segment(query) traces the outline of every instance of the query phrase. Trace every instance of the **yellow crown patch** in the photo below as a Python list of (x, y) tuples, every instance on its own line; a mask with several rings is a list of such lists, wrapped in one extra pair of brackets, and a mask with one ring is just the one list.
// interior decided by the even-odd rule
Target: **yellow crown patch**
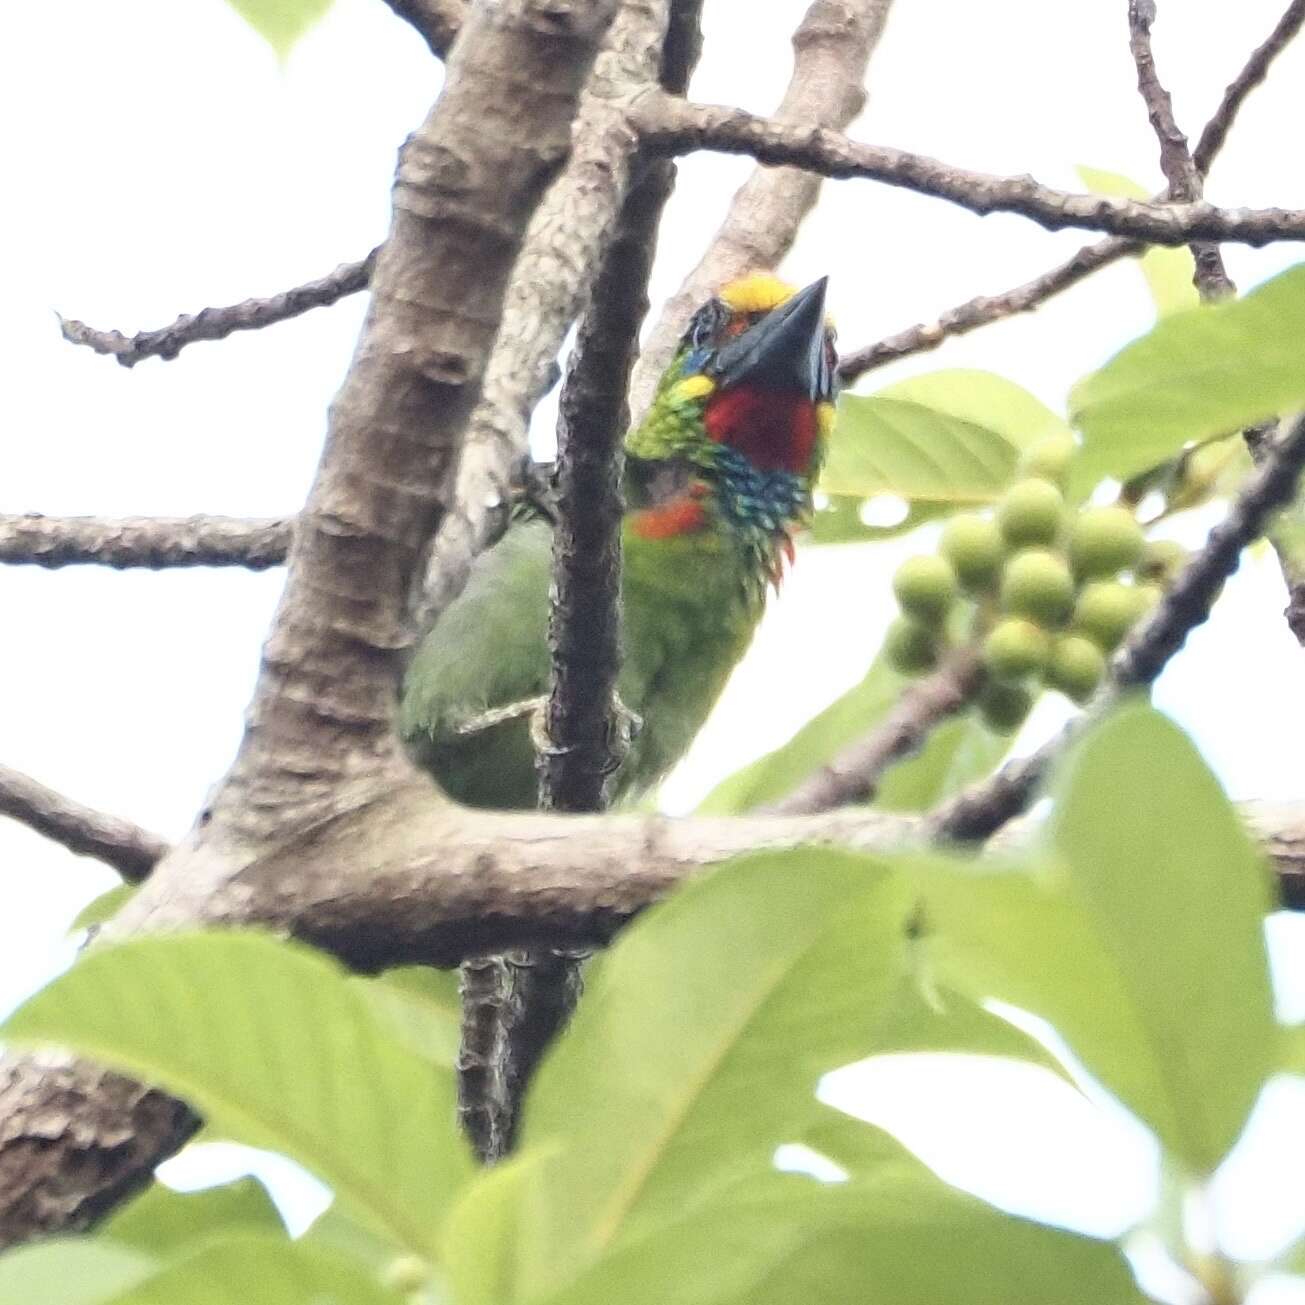
[(767, 273), (757, 273), (732, 281), (721, 288), (717, 296), (735, 312), (755, 313), (767, 312), (784, 303), (796, 293), (795, 286)]

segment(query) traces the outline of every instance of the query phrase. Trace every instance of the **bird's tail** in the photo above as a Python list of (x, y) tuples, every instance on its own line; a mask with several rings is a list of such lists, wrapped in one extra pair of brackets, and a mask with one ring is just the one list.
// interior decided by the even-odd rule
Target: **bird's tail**
[(469, 960), (462, 965), (462, 1044), (458, 1062), (460, 1118), (482, 1162), (492, 1164), (510, 1151), (515, 1141), (525, 1094), (540, 1057), (568, 1020), (580, 995), (585, 952), (548, 949), (513, 952)]

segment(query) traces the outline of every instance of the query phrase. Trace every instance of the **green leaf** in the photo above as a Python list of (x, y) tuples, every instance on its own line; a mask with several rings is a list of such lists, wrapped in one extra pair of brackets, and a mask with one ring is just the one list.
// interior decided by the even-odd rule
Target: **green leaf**
[(1095, 932), (1092, 919), (1053, 874), (1018, 870), (989, 861), (970, 863), (938, 857), (920, 861), (917, 878), (930, 954), (943, 982), (978, 999), (994, 997), (1047, 1019), (1092, 1072), (1114, 1094), (1167, 1139), (1178, 1130), (1164, 1086), (1163, 1069), (1107, 945)]
[(506, 1305), (527, 1294), (521, 1282), (522, 1266), (521, 1232), (523, 1221), (535, 1214), (532, 1198), (537, 1199), (541, 1169), (549, 1152), (537, 1149), (526, 1154), (519, 1153), (479, 1174), (468, 1186), (446, 1222), (442, 1234), (442, 1261), (458, 1305)]
[(777, 1145), (790, 1140), (812, 1108), (819, 1074), (865, 1055), (878, 1009), (900, 976), (908, 899), (901, 884), (873, 860), (814, 850), (742, 858), (687, 886), (637, 921), (604, 958), (570, 1029), (542, 1067), (526, 1104), (525, 1142), (559, 1147), (547, 1166), (534, 1265), (561, 1275), (598, 1256), (631, 1229), (667, 1218), (730, 1178), (768, 1163)]
[(1006, 1020), (984, 1008), (975, 998), (949, 985), (944, 978), (934, 972), (937, 967), (929, 956), (931, 941), (928, 937), (914, 944), (917, 972), (905, 976), (883, 1007), (883, 1014), (873, 1036), (873, 1054), (944, 1053), (1003, 1057), (1033, 1063), (1068, 1080), (1067, 1068), (1037, 1040)]
[(723, 815), (737, 814), (776, 800), (791, 791), (806, 777), (861, 737), (895, 705), (909, 680), (895, 671), (880, 653), (862, 680), (805, 724), (789, 741), (722, 781), (700, 804), (698, 814)]
[(975, 713), (967, 712), (943, 723), (934, 729), (924, 747), (918, 754), (894, 765), (885, 773), (872, 804), (879, 809), (902, 812), (924, 812), (991, 772), (1006, 754), (1014, 741), (1014, 734), (1001, 735), (989, 730)]
[(371, 1274), (338, 1254), (281, 1239), (248, 1235), (210, 1244), (191, 1257), (168, 1266), (110, 1299), (113, 1305), (269, 1305), (404, 1305), (404, 1296), (381, 1286)]
[(312, 1248), (321, 1247), (367, 1266), (379, 1273), (392, 1263), (403, 1251), (403, 1247), (372, 1225), (361, 1220), (337, 1199), (321, 1213), (297, 1240), (298, 1245)]
[(953, 418), (917, 403), (878, 396), (847, 395), (840, 401), (838, 418), (819, 485), (828, 494), (869, 496), (889, 492), (906, 498), (961, 503), (985, 503), (994, 500), (1013, 478), (1017, 451), (998, 434), (982, 426)]
[(906, 499), (971, 504), (996, 500), (1013, 479), (1020, 447), (1000, 432), (914, 401), (881, 393), (872, 395), (846, 394), (838, 404), (838, 419), (820, 479), (820, 488), (831, 495), (858, 495), (865, 499), (878, 493), (893, 493)]
[(1067, 433), (1069, 429), (1064, 420), (1023, 387), (998, 374), (972, 369), (942, 369), (899, 381), (877, 392), (879, 396), (909, 401), (996, 433), (1007, 443), (1021, 450), (1050, 435)]
[[(1200, 305), (1200, 297), (1194, 283), (1195, 263), (1188, 247), (1150, 246), (1137, 261), (1150, 290), (1159, 318)], [(1154, 196), (1142, 186), (1119, 174), (1080, 166), (1077, 170), (1085, 186), (1093, 192), (1149, 202)]]
[(219, 1186), (188, 1193), (178, 1192), (156, 1181), (147, 1190), (113, 1215), (96, 1235), (159, 1257), (174, 1256), (181, 1248), (204, 1237), (229, 1236), (237, 1232), (285, 1233), (284, 1225), (276, 1207), (261, 1182), (252, 1176)]
[(1272, 1267), (1276, 1271), (1296, 1276), (1305, 1277), (1305, 1238), (1297, 1240), (1276, 1258)]
[(1126, 706), (1094, 729), (1072, 754), (1060, 781), (1060, 795), (1051, 824), (1052, 843), (1067, 865), (1075, 894), (1106, 945), (1158, 1059), (1175, 1129), (1162, 1137), (1195, 1172), (1212, 1172), (1236, 1140), (1277, 1057), (1278, 1042), (1263, 923), (1273, 904), (1261, 856), (1194, 746), (1173, 724), (1145, 705)]
[(923, 1173), (892, 1167), (867, 1180), (825, 1185), (786, 1175), (760, 1175), (681, 1217), (624, 1243), (550, 1301), (550, 1305), (598, 1305), (618, 1299), (622, 1305), (845, 1305), (860, 1302), (889, 1302), (896, 1305), (1141, 1305), (1144, 1300), (1118, 1247), (1005, 1215)]
[(455, 1127), (453, 1075), (441, 1072), (397, 1040), (337, 963), (307, 948), (254, 933), (214, 933), (145, 938), (92, 950), (19, 1009), (4, 1026), (3, 1038), (21, 1043), (57, 1044), (156, 1083), (187, 1100), (231, 1139), (284, 1153), (315, 1173), (405, 1247), (420, 1255), (429, 1250), (437, 1227), (471, 1166)]
[(1305, 352), (1305, 263), (1277, 276), (1242, 298), (1177, 314), (1159, 323), (1149, 334), (1131, 344), (1075, 387), (1070, 400), (1072, 418), (1084, 434), (1084, 447), (1075, 464), (1074, 484), (1094, 484), (1104, 476), (1127, 478), (1173, 457), (1187, 443), (1228, 433), (1305, 404), (1305, 370), (1299, 363)]
[(326, 13), (331, 7), (333, 0), (227, 0), (232, 8), (257, 32), (266, 40), (280, 60), (284, 60), (298, 40), (310, 30)]
[(101, 1305), (155, 1272), (156, 1263), (151, 1257), (133, 1249), (97, 1239), (64, 1237), (18, 1247), (0, 1254), (0, 1301), (24, 1305)]
[(138, 891), (139, 884), (120, 883), (97, 895), (80, 910), (69, 927), (69, 932), (87, 929), (103, 923), (114, 916), (123, 905)]
[(922, 1178), (932, 1175), (932, 1171), (896, 1138), (884, 1130), (827, 1105), (821, 1103), (813, 1121), (797, 1140), (837, 1164), (850, 1178), (861, 1179), (876, 1177), (888, 1172), (908, 1172)]
[(1285, 1072), (1305, 1077), (1305, 1024), (1297, 1024), (1282, 1029), (1281, 1034), (1282, 1056), (1281, 1069)]
[(883, 526), (866, 524), (861, 517), (862, 505), (868, 501), (862, 496), (827, 494), (825, 503), (812, 514), (809, 531), (803, 538), (815, 545), (853, 543), (881, 542), (903, 536), (934, 520), (950, 514), (955, 508), (954, 504), (917, 499), (910, 502), (905, 516), (895, 524)]
[(374, 978), (357, 977), (353, 980), (377, 1013), (389, 1023), (392, 1032), (413, 1050), (437, 1064), (451, 1068), (456, 1058), (460, 1043), (461, 1016), (457, 972), (436, 970), (430, 967), (412, 966), (392, 969)]

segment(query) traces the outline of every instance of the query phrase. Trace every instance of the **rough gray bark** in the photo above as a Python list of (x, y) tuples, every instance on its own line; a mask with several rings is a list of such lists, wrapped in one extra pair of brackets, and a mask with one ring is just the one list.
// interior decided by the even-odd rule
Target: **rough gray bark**
[(830, 178), (859, 178), (878, 181), (951, 202), (980, 216), (996, 212), (1015, 213), (1049, 230), (1072, 228), (1091, 230), (1162, 245), (1179, 245), (1199, 241), (1226, 241), (1259, 247), (1273, 242), (1305, 240), (1305, 210), (1274, 208), (1224, 208), (1205, 202), (1165, 203), (1068, 192), (1040, 184), (1031, 177), (981, 173), (920, 154), (851, 140), (839, 132), (759, 117), (737, 108), (683, 103), (654, 96), (636, 107), (636, 123), (645, 142), (674, 154), (705, 150), (746, 155), (769, 165), (803, 168)]
[(26, 775), (0, 764), (0, 814), (19, 821), (77, 854), (92, 856), (113, 867), (127, 882), (138, 882), (144, 879), (169, 848), (161, 837), (122, 819), (99, 812), (67, 798)]
[(79, 564), (98, 564), (120, 569), (140, 567), (154, 569), (192, 566), (236, 566), (259, 571), (282, 563), (287, 555), (293, 531), (293, 520), (197, 516), (185, 518), (155, 518), (48, 517), (36, 514), (0, 515), (0, 562), (32, 564), (52, 569)]

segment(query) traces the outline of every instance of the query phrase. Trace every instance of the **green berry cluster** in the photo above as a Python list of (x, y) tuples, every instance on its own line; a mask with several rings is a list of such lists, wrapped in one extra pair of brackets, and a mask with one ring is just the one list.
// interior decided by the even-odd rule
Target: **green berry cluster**
[(1055, 689), (1083, 703), (1102, 681), (1107, 656), (1154, 603), (1186, 557), (1181, 547), (1164, 540), (1148, 544), (1132, 511), (1121, 505), (1072, 509), (1063, 498), (1062, 483), (1075, 446), (1072, 436), (1052, 436), (1029, 449), (1020, 463), (1021, 477), (1002, 497), (991, 516), (963, 515), (952, 518), (943, 530), (937, 554), (911, 558), (897, 571), (893, 584), (901, 612), (888, 631), (885, 648), (891, 664), (904, 674), (919, 674), (935, 667), (947, 639), (947, 620), (962, 596), (977, 603), (983, 662), (989, 674), (978, 705), (988, 723), (997, 730), (1015, 729), (1027, 714), (1039, 682)]

